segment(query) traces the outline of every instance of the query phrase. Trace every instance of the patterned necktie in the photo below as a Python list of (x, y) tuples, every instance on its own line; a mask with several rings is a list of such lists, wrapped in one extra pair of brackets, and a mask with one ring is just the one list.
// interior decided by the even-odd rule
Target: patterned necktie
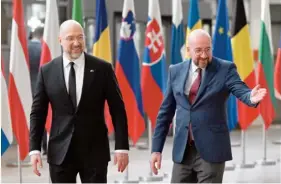
[(189, 96), (189, 100), (191, 104), (193, 104), (195, 99), (198, 92), (201, 81), (202, 75), (201, 77), (202, 73), (202, 69), (200, 68), (197, 69), (198, 74), (197, 78), (194, 81), (190, 89)]
[[(202, 69), (200, 68), (197, 69), (198, 74), (197, 78), (194, 81), (190, 89), (189, 96), (189, 101), (192, 105), (194, 102), (199, 89), (201, 81), (202, 75), (201, 77), (202, 73)], [(189, 142), (190, 144), (192, 140), (194, 140), (191, 129), (192, 129), (191, 127), (191, 123), (189, 123)]]
[(69, 95), (71, 100), (73, 104), (74, 109), (76, 109), (77, 104), (76, 99), (76, 80), (74, 66), (74, 62), (70, 62), (71, 66), (70, 72), (69, 75), (69, 79), (68, 83), (69, 87)]

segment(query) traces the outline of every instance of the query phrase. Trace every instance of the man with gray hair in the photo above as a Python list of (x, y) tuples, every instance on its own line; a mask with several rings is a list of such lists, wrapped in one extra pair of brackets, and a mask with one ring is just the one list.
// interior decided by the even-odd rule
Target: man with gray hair
[(232, 159), (230, 140), (226, 117), (226, 102), (230, 93), (237, 97), (242, 102), (251, 107), (257, 107), (258, 103), (263, 99), (267, 90), (258, 86), (251, 90), (246, 85), (240, 78), (237, 72), (235, 64), (212, 56), (212, 44), (210, 34), (202, 29), (196, 29), (190, 33), (188, 40), (188, 45), (187, 50), (191, 58), (184, 62), (169, 67), (168, 83), (164, 99), (159, 111), (153, 138), (151, 161), (151, 169), (156, 175), (161, 166), (162, 151), (165, 143), (165, 139), (176, 110), (176, 124), (173, 147), (173, 160), (174, 164), (172, 172), (171, 183), (206, 183), (221, 183), (223, 179), (223, 175), (225, 166), (225, 162)]

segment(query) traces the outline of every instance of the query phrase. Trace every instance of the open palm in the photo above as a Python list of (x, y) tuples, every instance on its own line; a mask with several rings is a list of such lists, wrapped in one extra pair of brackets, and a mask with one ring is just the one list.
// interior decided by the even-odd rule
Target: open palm
[(260, 85), (255, 86), (253, 89), (252, 89), (250, 98), (251, 102), (255, 104), (261, 101), (265, 96), (267, 92), (268, 91), (264, 88), (260, 88)]

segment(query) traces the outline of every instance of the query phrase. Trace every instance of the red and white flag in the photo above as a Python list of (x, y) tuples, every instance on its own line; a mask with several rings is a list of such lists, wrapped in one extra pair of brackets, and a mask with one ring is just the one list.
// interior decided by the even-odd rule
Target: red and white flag
[[(41, 55), (40, 66), (41, 66), (47, 63), (53, 59), (61, 55), (61, 51), (60, 44), (58, 39), (59, 35), (59, 19), (58, 14), (57, 1), (51, 0), (47, 0), (46, 3), (46, 15), (44, 33), (42, 43), (42, 51)], [(47, 118), (46, 125), (47, 132), (50, 132), (52, 116), (52, 112), (50, 104)]]
[(32, 102), (31, 82), (30, 79), (29, 64), (26, 34), (24, 22), (24, 13), (23, 9), (22, 0), (13, 0), (13, 14), (11, 36), (10, 66), (9, 81), (9, 97), (11, 116), (12, 124), (12, 128), (18, 143), (20, 152), (20, 159), (23, 161), (28, 154), (29, 150), (29, 120)]

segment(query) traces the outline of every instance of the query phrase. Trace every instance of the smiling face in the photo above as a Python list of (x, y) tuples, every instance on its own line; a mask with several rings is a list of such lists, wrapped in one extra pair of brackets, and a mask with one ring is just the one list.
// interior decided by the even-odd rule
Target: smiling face
[(198, 30), (194, 30), (194, 31), (190, 33), (190, 35), (188, 39), (188, 45), (187, 49), (191, 57), (191, 58), (195, 65), (201, 68), (206, 68), (209, 62), (211, 61), (212, 57), (212, 44), (211, 39), (209, 35), (206, 31), (199, 29)]
[(70, 20), (66, 21), (61, 25), (60, 32), (59, 40), (64, 52), (70, 60), (74, 60), (78, 58), (83, 52), (85, 48), (85, 38), (84, 34), (83, 29), (79, 23), (73, 20)]

